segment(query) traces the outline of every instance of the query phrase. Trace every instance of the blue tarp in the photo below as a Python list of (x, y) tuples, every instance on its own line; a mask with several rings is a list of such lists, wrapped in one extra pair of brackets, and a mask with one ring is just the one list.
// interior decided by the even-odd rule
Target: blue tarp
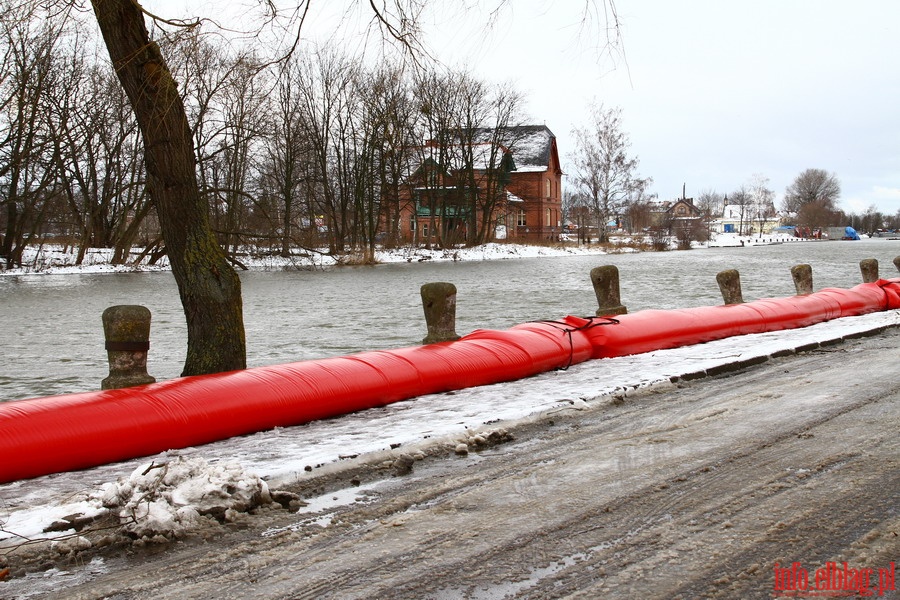
[(850, 226), (845, 227), (845, 232), (844, 239), (853, 240), (861, 240), (858, 234), (854, 228)]

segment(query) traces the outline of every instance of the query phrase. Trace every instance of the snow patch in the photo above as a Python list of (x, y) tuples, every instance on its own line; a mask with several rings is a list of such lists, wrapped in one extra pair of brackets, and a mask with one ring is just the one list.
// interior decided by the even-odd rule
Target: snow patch
[(125, 532), (139, 538), (161, 536), (168, 538), (177, 537), (198, 524), (205, 516), (227, 521), (234, 521), (238, 514), (272, 501), (267, 484), (255, 474), (248, 473), (237, 462), (209, 463), (203, 458), (187, 458), (179, 456), (168, 462), (142, 464), (127, 477), (105, 485), (91, 496), (92, 500), (117, 514)]

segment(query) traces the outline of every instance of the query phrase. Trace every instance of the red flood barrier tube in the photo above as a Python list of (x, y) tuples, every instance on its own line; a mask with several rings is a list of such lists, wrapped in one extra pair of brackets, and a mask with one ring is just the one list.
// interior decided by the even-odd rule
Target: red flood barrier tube
[(243, 371), (188, 377), (136, 387), (0, 403), (0, 483), (105, 464), (164, 451), (207, 443), (277, 427), (294, 425), (429, 394), (519, 379), (596, 358), (619, 356), (698, 343), (737, 335), (805, 326), (831, 319), (900, 307), (900, 279), (859, 285), (849, 290), (829, 289), (805, 296), (761, 300), (744, 304), (663, 311), (651, 310), (609, 318), (582, 319), (570, 316), (559, 321), (527, 323), (503, 331), (479, 330), (457, 341), (248, 369)]
[(617, 326), (595, 328), (585, 331), (593, 342), (595, 350), (593, 358), (616, 357), (701, 343), (733, 336), (803, 327), (841, 317), (854, 316), (884, 310), (900, 308), (900, 278), (863, 284), (847, 289), (828, 288), (809, 295), (761, 300), (740, 304), (669, 310), (648, 310), (616, 316)]
[(90, 467), (260, 431), (343, 414), (427, 394), (514, 380), (590, 359), (594, 349), (586, 335), (564, 320), (557, 323), (526, 323), (504, 331), (479, 330), (458, 341), (382, 351), (178, 379), (136, 387), (0, 403), (0, 483)]

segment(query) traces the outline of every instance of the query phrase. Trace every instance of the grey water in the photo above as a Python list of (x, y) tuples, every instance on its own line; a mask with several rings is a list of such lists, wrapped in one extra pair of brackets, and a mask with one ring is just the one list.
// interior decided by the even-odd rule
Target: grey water
[[(878, 258), (882, 277), (898, 276), (892, 260), (900, 254), (900, 240), (873, 239), (851, 242), (798, 242), (767, 246), (697, 249), (689, 251), (518, 259), (475, 262), (407, 263), (308, 271), (250, 271), (241, 273), (249, 366), (259, 366), (419, 344), (426, 332), (419, 291), (421, 284), (445, 280), (458, 286), (457, 331), (461, 336), (479, 328), (505, 328), (527, 321), (593, 314), (598, 305), (588, 276), (592, 267), (615, 264), (620, 270), (622, 301), (630, 312), (652, 308), (668, 309), (722, 303), (714, 275), (725, 269), (739, 269), (745, 300), (795, 294), (789, 267), (803, 262), (812, 265), (815, 290), (830, 287), (851, 287), (861, 282), (859, 260)], [(103, 309), (115, 304), (143, 304), (153, 312), (148, 372), (161, 381), (179, 376), (184, 359), (187, 333), (172, 273), (121, 273), (117, 274), (41, 274), (0, 277), (0, 401), (93, 390), (108, 373), (101, 320)]]

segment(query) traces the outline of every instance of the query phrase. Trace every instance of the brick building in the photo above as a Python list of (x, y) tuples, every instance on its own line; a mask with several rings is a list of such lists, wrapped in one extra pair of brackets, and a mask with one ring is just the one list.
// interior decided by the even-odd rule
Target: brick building
[(449, 245), (463, 243), (482, 237), (484, 241), (499, 239), (556, 240), (561, 232), (561, 192), (562, 175), (555, 135), (544, 125), (510, 127), (497, 131), (484, 129), (477, 131), (468, 144), (439, 144), (431, 140), (420, 149), (418, 166), (414, 170), (405, 187), (400, 217), (402, 238), (409, 242)]
[(545, 125), (510, 128), (514, 141), (513, 157), (516, 169), (510, 173), (510, 181), (507, 187), (508, 191), (523, 201), (516, 207), (514, 237), (533, 240), (557, 240), (562, 230), (562, 172), (555, 135)]

